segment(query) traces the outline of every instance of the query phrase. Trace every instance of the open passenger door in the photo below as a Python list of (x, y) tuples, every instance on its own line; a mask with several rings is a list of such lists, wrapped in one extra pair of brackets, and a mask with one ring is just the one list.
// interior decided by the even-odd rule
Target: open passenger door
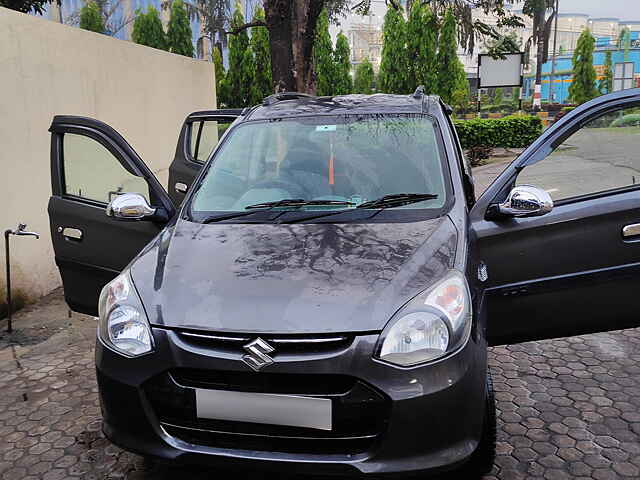
[(194, 112), (187, 117), (181, 130), (174, 158), (169, 170), (168, 192), (175, 205), (180, 205), (184, 198), (187, 191), (230, 125), (241, 115), (243, 109), (223, 109), (217, 110)]
[[(548, 130), (502, 173), (477, 201), (470, 214), (471, 229), (478, 241), (478, 276), (486, 286), (488, 338), (491, 344), (509, 343), (640, 326), (640, 314), (635, 303), (640, 286), (640, 129), (627, 115), (640, 106), (640, 88), (603, 96), (579, 107)], [(523, 195), (511, 198), (514, 186), (535, 185), (542, 197), (551, 196), (554, 203), (552, 210), (519, 215), (514, 212), (536, 207), (537, 201), (525, 187)]]
[[(56, 262), (62, 278), (66, 300), (72, 310), (97, 316), (98, 298), (102, 287), (118, 274), (164, 226), (175, 213), (175, 208), (170, 198), (146, 165), (122, 136), (106, 124), (90, 118), (71, 116), (55, 116), (51, 126), (51, 173), (52, 193), (48, 207), (51, 234)], [(105, 210), (110, 201), (124, 192), (141, 194), (151, 207), (146, 219), (125, 221), (107, 216)]]

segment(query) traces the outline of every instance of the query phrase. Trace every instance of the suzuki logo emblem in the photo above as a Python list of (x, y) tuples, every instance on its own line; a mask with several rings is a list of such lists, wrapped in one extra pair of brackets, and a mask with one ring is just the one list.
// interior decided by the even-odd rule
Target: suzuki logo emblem
[(247, 354), (243, 355), (242, 360), (250, 367), (254, 370), (258, 371), (265, 366), (274, 363), (274, 361), (268, 354), (274, 351), (274, 348), (261, 338), (257, 338), (243, 347)]

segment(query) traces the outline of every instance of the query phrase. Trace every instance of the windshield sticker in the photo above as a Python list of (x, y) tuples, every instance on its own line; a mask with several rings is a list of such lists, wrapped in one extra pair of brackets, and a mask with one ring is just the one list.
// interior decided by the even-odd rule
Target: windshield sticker
[(316, 132), (321, 132), (336, 131), (336, 125), (317, 125), (315, 129)]

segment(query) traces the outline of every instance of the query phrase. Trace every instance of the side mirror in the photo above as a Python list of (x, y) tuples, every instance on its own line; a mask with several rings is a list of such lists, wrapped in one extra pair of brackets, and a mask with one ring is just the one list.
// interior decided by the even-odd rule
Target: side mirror
[(124, 193), (117, 196), (110, 201), (106, 209), (106, 215), (117, 219), (138, 220), (153, 216), (156, 212), (156, 209), (151, 207), (142, 195), (135, 193)]
[(505, 216), (516, 217), (529, 217), (545, 215), (551, 211), (554, 205), (551, 197), (546, 191), (534, 186), (528, 185), (521, 185), (513, 188), (504, 202), (498, 205), (498, 209), (499, 213)]

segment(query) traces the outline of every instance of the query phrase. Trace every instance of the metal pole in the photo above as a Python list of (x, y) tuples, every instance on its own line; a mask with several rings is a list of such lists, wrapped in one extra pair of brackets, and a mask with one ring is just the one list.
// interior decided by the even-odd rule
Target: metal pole
[(17, 228), (14, 230), (9, 229), (4, 231), (5, 245), (6, 269), (7, 306), (8, 316), (8, 325), (7, 332), (12, 333), (12, 309), (11, 282), (10, 259), (10, 244), (9, 239), (10, 235), (25, 236), (33, 236), (39, 239), (39, 235), (35, 232), (26, 231), (26, 224), (19, 223)]
[(556, 55), (557, 37), (558, 27), (559, 5), (559, 0), (556, 0), (556, 7), (555, 5), (556, 12), (554, 32), (554, 37), (552, 57), (552, 66), (550, 78), (550, 90), (549, 99), (550, 103), (555, 103), (554, 98), (554, 84), (556, 68)]
[(13, 233), (11, 229), (4, 231), (5, 246), (6, 268), (6, 291), (7, 307), (8, 325), (7, 332), (10, 333), (12, 332), (12, 306), (11, 289), (10, 260), (9, 262), (10, 256), (9, 235)]

